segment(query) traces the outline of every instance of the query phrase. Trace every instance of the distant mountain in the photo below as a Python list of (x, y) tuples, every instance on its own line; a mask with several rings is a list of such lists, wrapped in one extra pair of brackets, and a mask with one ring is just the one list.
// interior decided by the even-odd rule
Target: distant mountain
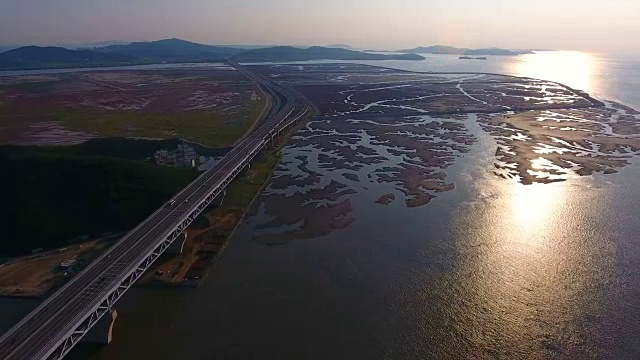
[(110, 41), (105, 41), (89, 43), (67, 44), (59, 44), (55, 45), (58, 46), (73, 50), (84, 49), (92, 49), (104, 47), (114, 45), (126, 45), (131, 43), (131, 41), (108, 40)]
[(238, 54), (233, 57), (235, 61), (244, 62), (271, 62), (294, 61), (323, 60), (389, 60), (393, 59), (404, 60), (423, 60), (424, 57), (414, 54), (396, 54), (390, 55), (376, 54), (372, 54), (340, 48), (331, 48), (315, 46), (307, 48), (300, 48), (289, 46), (277, 46), (274, 47), (250, 50)]
[(119, 54), (111, 54), (101, 53), (89, 50), (71, 50), (60, 47), (51, 47), (25, 46), (0, 53), (0, 69), (17, 69), (34, 68), (57, 67), (76, 67), (125, 64), (135, 60), (131, 56)]
[(328, 45), (325, 47), (334, 48), (351, 49), (355, 49), (352, 46), (344, 44), (330, 44), (332, 45)]
[(511, 50), (496, 48), (470, 49), (468, 48), (458, 48), (450, 46), (436, 45), (435, 46), (421, 47), (410, 49), (406, 49), (395, 51), (397, 53), (411, 53), (434, 54), (468, 55), (474, 56), (483, 55), (508, 56), (513, 56), (523, 54), (532, 53), (532, 50)]
[(169, 62), (184, 61), (220, 61), (227, 57), (238, 53), (244, 51), (243, 49), (206, 45), (191, 42), (175, 38), (162, 40), (146, 42), (136, 42), (125, 45), (110, 45), (96, 50), (104, 53), (119, 54), (132, 56), (145, 61), (165, 61)]
[(272, 47), (276, 45), (217, 45), (215, 46), (230, 48), (246, 50), (256, 49), (263, 48)]
[(51, 47), (56, 47), (65, 48), (71, 50), (90, 50), (111, 45), (124, 45), (132, 42), (113, 40), (109, 41), (105, 41), (88, 43), (67, 43), (41, 44), (31, 44), (9, 45), (0, 45), (0, 53), (13, 49), (28, 46)]
[(346, 49), (322, 47), (315, 46), (307, 48), (287, 46), (261, 47), (250, 46), (243, 48), (237, 48), (226, 46), (216, 46), (200, 44), (178, 39), (168, 39), (148, 42), (138, 42), (122, 45), (109, 45), (97, 48), (73, 50), (62, 47), (52, 47), (26, 46), (9, 50), (0, 54), (0, 70), (60, 68), (129, 65), (139, 64), (222, 61), (233, 56), (237, 61), (245, 62), (292, 61), (319, 60), (387, 60), (391, 59), (408, 60), (424, 60), (422, 56), (413, 53), (405, 54), (398, 53), (392, 54), (371, 54)]

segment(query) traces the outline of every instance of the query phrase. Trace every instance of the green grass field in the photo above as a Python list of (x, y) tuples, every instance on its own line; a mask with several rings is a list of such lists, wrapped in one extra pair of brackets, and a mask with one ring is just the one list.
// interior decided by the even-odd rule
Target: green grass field
[(52, 120), (60, 121), (66, 130), (85, 132), (107, 137), (117, 136), (164, 139), (179, 136), (181, 132), (186, 140), (198, 143), (210, 147), (222, 147), (229, 146), (243, 136), (260, 114), (265, 103), (266, 99), (262, 98), (258, 100), (250, 100), (250, 107), (248, 115), (243, 119), (232, 118), (214, 110), (196, 110), (179, 113), (163, 113), (117, 112), (107, 113), (103, 112), (71, 111), (58, 111), (53, 114)]

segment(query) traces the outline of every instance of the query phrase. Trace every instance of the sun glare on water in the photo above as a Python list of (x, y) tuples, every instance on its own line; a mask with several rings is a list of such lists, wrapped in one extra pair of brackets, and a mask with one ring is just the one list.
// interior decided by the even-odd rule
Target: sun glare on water
[(522, 56), (522, 61), (517, 64), (516, 72), (524, 76), (559, 82), (579, 90), (590, 92), (594, 90), (596, 86), (594, 76), (596, 70), (597, 62), (593, 55), (584, 52), (566, 51), (555, 51), (551, 52), (539, 52)]
[[(511, 217), (515, 226), (522, 232), (536, 232), (538, 236), (551, 230), (549, 227), (553, 222), (554, 212), (562, 205), (564, 194), (564, 187), (551, 184), (540, 184), (522, 185), (518, 183), (512, 183), (511, 208)], [(531, 237), (536, 239), (536, 236)]]

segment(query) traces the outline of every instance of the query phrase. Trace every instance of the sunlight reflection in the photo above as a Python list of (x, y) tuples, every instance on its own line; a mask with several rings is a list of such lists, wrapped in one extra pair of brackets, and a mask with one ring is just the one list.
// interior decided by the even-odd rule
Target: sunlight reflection
[(580, 90), (590, 92), (594, 90), (593, 77), (596, 70), (595, 68), (597, 63), (591, 54), (582, 52), (564, 51), (559, 51), (555, 52), (539, 52), (522, 56), (523, 61), (518, 63), (517, 72), (524, 76), (556, 81)]
[[(464, 261), (452, 280), (446, 278), (441, 288), (446, 289), (457, 282), (461, 284), (459, 293), (446, 296), (453, 301), (452, 311), (465, 338), (477, 343), (489, 343), (492, 348), (519, 346), (520, 338), (506, 337), (498, 346), (487, 329), (535, 338), (552, 348), (562, 348), (570, 353), (581, 340), (582, 323), (573, 321), (574, 313), (578, 317), (588, 313), (598, 313), (598, 299), (593, 290), (593, 282), (602, 283), (609, 275), (610, 262), (602, 248), (592, 247), (584, 242), (597, 227), (585, 220), (600, 209), (582, 204), (594, 202), (593, 193), (564, 183), (522, 185), (516, 182), (488, 181), (482, 186), (499, 188), (500, 196), (493, 200), (490, 211), (481, 211), (483, 205), (470, 207), (469, 214), (478, 214), (468, 222), (463, 223), (464, 228), (485, 238), (470, 248), (468, 238), (460, 242)], [(530, 354), (532, 346), (520, 346), (521, 354)], [(487, 353), (474, 358), (495, 358), (495, 354)], [(534, 358), (550, 358), (543, 352)], [(545, 323), (544, 333), (540, 332), (541, 321)], [(597, 275), (590, 275), (594, 267), (598, 268)], [(589, 179), (582, 179), (582, 183), (589, 183)], [(598, 257), (602, 254), (602, 262)]]
[(540, 184), (522, 185), (514, 182), (511, 200), (511, 213), (514, 223), (524, 231), (529, 232), (544, 230), (540, 227), (545, 227), (548, 219), (554, 213), (556, 208), (562, 204), (564, 196), (564, 187), (551, 184)]

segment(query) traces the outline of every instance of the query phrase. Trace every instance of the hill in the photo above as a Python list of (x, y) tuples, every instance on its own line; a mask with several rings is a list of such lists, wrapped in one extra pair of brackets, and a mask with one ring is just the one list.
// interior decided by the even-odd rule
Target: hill
[(76, 67), (89, 66), (112, 65), (127, 64), (135, 59), (129, 55), (100, 53), (95, 51), (87, 50), (71, 50), (60, 47), (51, 47), (25, 46), (0, 53), (0, 69), (56, 67)]
[(419, 47), (411, 49), (406, 49), (395, 51), (397, 53), (441, 54), (462, 55), (475, 55), (473, 56), (482, 55), (507, 56), (512, 56), (529, 53), (533, 52), (529, 50), (511, 50), (496, 48), (485, 48), (479, 49), (459, 48), (450, 46), (436, 45), (435, 46)]
[(57, 44), (54, 46), (58, 46), (73, 50), (88, 49), (94, 49), (114, 45), (125, 45), (131, 43), (130, 41), (111, 40), (107, 41), (103, 41), (90, 43), (61, 44)]
[(394, 59), (401, 60), (422, 60), (425, 58), (416, 54), (395, 54), (391, 55), (377, 54), (373, 54), (339, 48), (331, 48), (315, 46), (307, 48), (300, 48), (289, 46), (275, 46), (275, 47), (256, 49), (243, 52), (238, 54), (233, 57), (237, 62), (269, 62), (321, 60), (390, 60)]
[(200, 44), (179, 39), (172, 38), (162, 40), (146, 42), (136, 42), (124, 45), (113, 45), (100, 48), (96, 50), (102, 53), (117, 54), (132, 56), (142, 61), (167, 61), (171, 62), (180, 61), (222, 61), (227, 57), (238, 53), (244, 51), (243, 49)]

